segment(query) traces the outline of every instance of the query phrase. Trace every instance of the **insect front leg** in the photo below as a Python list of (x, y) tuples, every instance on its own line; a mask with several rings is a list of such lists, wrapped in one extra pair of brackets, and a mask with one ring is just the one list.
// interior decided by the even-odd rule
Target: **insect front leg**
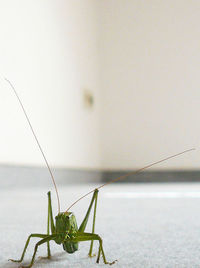
[(20, 268), (31, 268), (33, 266), (37, 250), (40, 245), (48, 242), (51, 240), (54, 240), (55, 236), (51, 235), (50, 235), (48, 236), (47, 236), (41, 240), (37, 243), (36, 244), (34, 249), (34, 253), (32, 257), (31, 263), (27, 266), (20, 266)]
[[(31, 234), (28, 238), (26, 242), (25, 246), (20, 259), (19, 260), (15, 260), (11, 259), (10, 260), (14, 262), (22, 262), (31, 238), (34, 237), (41, 238), (45, 238), (49, 236), (50, 229), (51, 227), (51, 233), (53, 234), (55, 231), (55, 227), (53, 219), (52, 207), (51, 202), (51, 195), (49, 191), (48, 194), (48, 212), (47, 229), (47, 234)], [(47, 240), (47, 251), (48, 257), (49, 259), (51, 255), (50, 251), (50, 247), (49, 240)]]
[(99, 263), (100, 259), (100, 255), (102, 254), (103, 260), (105, 264), (109, 264), (110, 265), (114, 264), (117, 260), (116, 260), (112, 262), (108, 262), (106, 259), (105, 254), (103, 248), (103, 242), (100, 236), (96, 234), (92, 233), (79, 233), (78, 231), (76, 238), (73, 240), (71, 241), (76, 242), (87, 241), (91, 241), (91, 242), (95, 240), (99, 241), (99, 247), (98, 254), (96, 262)]
[[(97, 205), (98, 191), (98, 189), (95, 189), (95, 190), (92, 197), (90, 204), (84, 219), (80, 226), (78, 231), (80, 232), (84, 232), (87, 224), (88, 220), (92, 207), (92, 206), (95, 201), (94, 208), (93, 221), (92, 228), (92, 232), (94, 235), (95, 229), (96, 212)], [(91, 240), (90, 248), (89, 250), (89, 254), (88, 252), (89, 257), (92, 257), (96, 255), (92, 255), (93, 245), (93, 240)]]
[(10, 261), (17, 262), (22, 262), (24, 258), (25, 253), (29, 244), (31, 238), (34, 237), (41, 238), (45, 238), (48, 236), (45, 234), (31, 234), (28, 238), (26, 242), (25, 246), (20, 259), (19, 260), (9, 259)]

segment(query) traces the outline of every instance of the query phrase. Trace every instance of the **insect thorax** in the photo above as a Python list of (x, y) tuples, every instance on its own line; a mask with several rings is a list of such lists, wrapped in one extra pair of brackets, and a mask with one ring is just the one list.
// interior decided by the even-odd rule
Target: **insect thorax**
[(58, 244), (63, 244), (63, 249), (69, 253), (72, 253), (78, 250), (78, 243), (73, 241), (74, 238), (75, 240), (78, 229), (76, 219), (73, 213), (70, 212), (66, 213), (62, 212), (64, 213), (59, 213), (55, 218), (56, 222), (55, 223), (55, 229), (56, 237), (55, 242)]

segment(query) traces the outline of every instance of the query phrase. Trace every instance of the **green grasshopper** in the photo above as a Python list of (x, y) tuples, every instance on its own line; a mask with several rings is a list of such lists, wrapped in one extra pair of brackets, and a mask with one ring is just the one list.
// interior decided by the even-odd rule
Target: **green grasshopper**
[[(93, 256), (93, 242), (98, 241), (99, 245), (97, 257), (96, 262), (99, 263), (101, 255), (104, 263), (105, 264), (113, 265), (116, 261), (108, 262), (105, 256), (102, 239), (99, 235), (95, 233), (95, 226), (97, 203), (99, 189), (103, 187), (116, 181), (124, 179), (129, 176), (140, 172), (152, 166), (184, 153), (185, 153), (195, 149), (193, 148), (171, 156), (148, 165), (142, 168), (124, 175), (112, 180), (107, 182), (93, 190), (84, 195), (77, 200), (64, 212), (60, 212), (60, 202), (57, 188), (53, 174), (46, 158), (31, 124), (23, 105), (14, 87), (9, 80), (5, 78), (13, 90), (17, 98), (26, 117), (28, 123), (34, 136), (37, 143), (42, 154), (48, 169), (55, 188), (58, 204), (58, 214), (55, 218), (55, 222), (54, 222), (52, 209), (51, 198), (51, 194), (52, 193), (48, 192), (48, 212), (47, 229), (47, 233), (45, 234), (36, 233), (29, 235), (20, 259), (19, 260), (9, 259), (12, 261), (21, 263), (23, 260), (28, 246), (31, 238), (35, 237), (41, 239), (35, 246), (33, 255), (30, 264), (27, 266), (19, 266), (22, 268), (30, 268), (33, 266), (38, 248), (41, 245), (47, 243), (47, 258), (51, 258), (50, 243), (48, 242), (53, 241), (60, 245), (62, 244), (63, 248), (67, 253), (72, 254), (78, 250), (78, 243), (84, 241), (91, 241), (88, 255), (91, 257)], [(79, 228), (78, 226), (75, 215), (69, 211), (75, 204), (85, 197), (93, 192), (92, 198), (85, 216)], [(88, 221), (93, 205), (94, 205), (93, 223), (91, 232), (85, 232)]]

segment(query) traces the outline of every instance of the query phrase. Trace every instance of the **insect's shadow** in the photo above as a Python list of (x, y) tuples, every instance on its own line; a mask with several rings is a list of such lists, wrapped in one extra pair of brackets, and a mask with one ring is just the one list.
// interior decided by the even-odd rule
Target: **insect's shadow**
[[(54, 253), (52, 257), (50, 259), (40, 256), (36, 257), (36, 259), (34, 263), (34, 267), (37, 268), (37, 267), (41, 267), (41, 265), (48, 265), (50, 261), (52, 266), (53, 263), (57, 263), (61, 260), (66, 257), (66, 252), (56, 252), (58, 253)], [(30, 264), (30, 260), (26, 260), (21, 263), (15, 263), (11, 261), (7, 260), (3, 265), (4, 268), (17, 268), (21, 266), (19, 265), (26, 265)], [(79, 264), (81, 259), (83, 260), (88, 259), (88, 256), (84, 256), (86, 257), (79, 258), (79, 262), (78, 260)], [(49, 266), (44, 266), (47, 267)]]
[[(52, 265), (53, 262), (58, 262), (62, 256), (66, 255), (66, 253), (64, 252), (58, 252), (60, 253), (55, 253), (50, 259), (40, 256), (37, 257), (34, 263), (34, 267), (37, 267), (37, 265), (46, 264), (48, 264), (50, 261)], [(3, 267), (8, 268), (14, 268), (18, 267), (23, 264), (23, 265), (27, 265), (31, 262), (27, 260), (22, 262), (23, 263), (15, 263), (11, 261), (7, 260), (9, 261), (6, 261), (3, 265)]]

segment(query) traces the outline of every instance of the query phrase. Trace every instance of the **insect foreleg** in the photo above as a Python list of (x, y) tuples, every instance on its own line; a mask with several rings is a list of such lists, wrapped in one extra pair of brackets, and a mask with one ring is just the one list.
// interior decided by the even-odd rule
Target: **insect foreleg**
[(20, 259), (18, 260), (9, 259), (11, 260), (9, 261), (18, 262), (22, 262), (24, 258), (25, 253), (31, 238), (34, 237), (41, 238), (45, 238), (48, 236), (45, 234), (31, 234), (28, 238), (26, 242), (25, 246)]
[[(93, 194), (89, 207), (86, 213), (85, 217), (82, 222), (79, 228), (79, 232), (83, 233), (85, 230), (88, 220), (92, 207), (92, 206), (95, 201), (94, 208), (93, 222), (92, 229), (92, 233), (96, 232), (95, 231), (95, 227), (96, 213), (97, 202), (98, 194), (98, 189), (96, 189)], [(87, 254), (91, 257), (92, 257), (93, 241), (94, 240), (91, 240), (90, 248), (89, 250), (89, 254)]]
[(78, 231), (76, 238), (71, 241), (74, 242), (89, 241), (98, 240), (99, 242), (99, 249), (97, 258), (96, 262), (99, 263), (100, 257), (101, 253), (102, 254), (103, 260), (105, 264), (109, 264), (111, 265), (115, 263), (115, 261), (111, 262), (108, 262), (106, 259), (105, 254), (103, 248), (103, 243), (101, 237), (99, 235), (92, 233), (79, 233)]
[(21, 268), (28, 268), (32, 267), (35, 259), (36, 253), (38, 248), (41, 244), (49, 242), (50, 240), (54, 240), (55, 236), (56, 235), (50, 235), (48, 236), (47, 236), (41, 240), (37, 243), (36, 244), (34, 249), (34, 253), (32, 257), (31, 263), (27, 266), (21, 266)]

